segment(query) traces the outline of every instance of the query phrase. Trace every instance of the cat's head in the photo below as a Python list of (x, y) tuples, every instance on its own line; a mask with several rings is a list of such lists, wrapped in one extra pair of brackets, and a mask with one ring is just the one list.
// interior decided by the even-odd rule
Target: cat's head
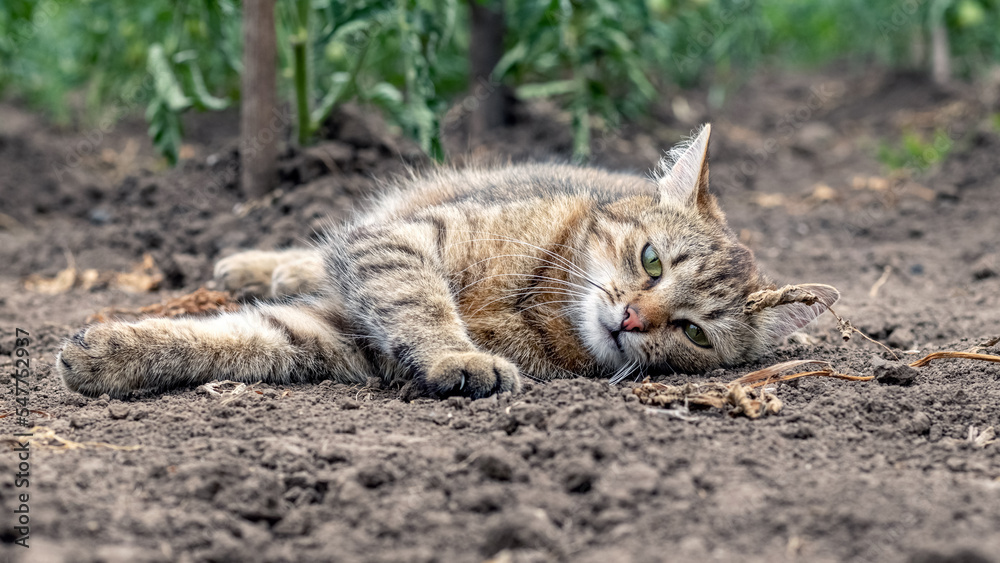
[(758, 269), (751, 251), (735, 238), (708, 187), (708, 144), (711, 126), (706, 125), (690, 140), (669, 151), (655, 175), (656, 195), (624, 198), (600, 207), (586, 244), (586, 270), (594, 287), (579, 309), (582, 337), (595, 358), (610, 367), (647, 367), (690, 372), (754, 360), (787, 335), (809, 323), (840, 297), (831, 286), (811, 284), (806, 287), (822, 301), (811, 306), (798, 303), (769, 308), (749, 315), (743, 311), (749, 294), (774, 286)]

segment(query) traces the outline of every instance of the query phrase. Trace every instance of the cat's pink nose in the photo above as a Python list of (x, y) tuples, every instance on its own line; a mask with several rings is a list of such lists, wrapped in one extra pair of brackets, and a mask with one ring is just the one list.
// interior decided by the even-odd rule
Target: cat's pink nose
[(634, 306), (628, 305), (625, 311), (625, 317), (620, 328), (625, 331), (646, 331), (646, 325), (644, 321), (640, 316), (637, 310)]

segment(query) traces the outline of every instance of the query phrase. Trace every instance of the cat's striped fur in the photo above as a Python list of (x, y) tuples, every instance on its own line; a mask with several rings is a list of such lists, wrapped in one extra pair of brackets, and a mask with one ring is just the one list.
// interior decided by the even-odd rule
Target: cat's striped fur
[[(428, 396), (462, 394), (477, 397), (520, 388), (520, 373), (539, 378), (622, 375), (657, 369), (693, 372), (757, 359), (778, 339), (805, 325), (824, 310), (823, 305), (786, 305), (748, 316), (742, 309), (748, 295), (772, 284), (756, 267), (751, 252), (736, 240), (708, 189), (707, 148), (710, 128), (706, 125), (694, 139), (671, 152), (653, 179), (565, 165), (533, 164), (487, 169), (441, 170), (399, 185), (356, 222), (331, 229), (318, 248), (280, 252), (251, 251), (219, 261), (216, 278), (229, 288), (269, 288), (275, 296), (300, 295), (207, 319), (152, 319), (131, 323), (118, 322), (92, 325), (65, 342), (56, 366), (69, 388), (91, 395), (121, 396), (135, 390), (159, 390), (220, 379), (280, 382), (313, 381), (325, 378), (362, 383), (371, 375), (412, 380)], [(658, 253), (661, 275), (651, 276), (642, 257), (648, 244)], [(699, 346), (684, 333), (692, 323), (700, 327), (711, 346)], [(837, 299), (836, 290), (827, 286), (810, 286), (828, 306)]]

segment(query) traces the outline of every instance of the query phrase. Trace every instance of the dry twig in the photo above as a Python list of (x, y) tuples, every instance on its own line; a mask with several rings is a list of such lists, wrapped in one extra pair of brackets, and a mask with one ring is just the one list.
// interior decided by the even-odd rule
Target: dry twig
[(881, 276), (872, 286), (869, 291), (869, 297), (874, 298), (877, 296), (879, 291), (883, 285), (887, 282), (892, 271), (892, 266), (886, 265)]
[(912, 367), (922, 367), (927, 365), (932, 361), (939, 359), (970, 359), (991, 362), (1000, 362), (1000, 356), (964, 352), (950, 351), (941, 351), (928, 354), (924, 357), (909, 364)]
[[(787, 381), (804, 377), (830, 377), (852, 381), (868, 381), (875, 378), (871, 376), (853, 376), (836, 372), (829, 362), (817, 360), (795, 360), (776, 364), (748, 374), (731, 382), (755, 388), (769, 384)], [(795, 373), (783, 376), (779, 375), (786, 371), (810, 364), (822, 366), (822, 369)]]

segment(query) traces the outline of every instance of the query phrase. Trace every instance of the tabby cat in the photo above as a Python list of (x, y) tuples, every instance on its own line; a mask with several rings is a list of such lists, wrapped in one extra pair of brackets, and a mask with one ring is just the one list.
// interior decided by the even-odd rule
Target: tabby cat
[(371, 376), (413, 382), (410, 388), (432, 397), (459, 395), (478, 397), (521, 389), (521, 376), (544, 380), (577, 376), (622, 378), (648, 372), (697, 372), (758, 359), (775, 342), (807, 324), (840, 297), (834, 287), (808, 285), (822, 303), (785, 305), (746, 315), (742, 308), (749, 294), (774, 285), (756, 267), (751, 251), (738, 242), (708, 188), (707, 152), (710, 128), (707, 124), (691, 139), (670, 151), (652, 179), (560, 164), (528, 164), (486, 169), (439, 170), (396, 187), (356, 221), (330, 230), (315, 248), (273, 252), (249, 251), (219, 261), (215, 278), (228, 289), (264, 288), (276, 299), (210, 318), (152, 319), (91, 325), (65, 342), (55, 366), (70, 389), (89, 395), (123, 396), (133, 392), (195, 385), (218, 379), (285, 383), (330, 380), (362, 384)]

